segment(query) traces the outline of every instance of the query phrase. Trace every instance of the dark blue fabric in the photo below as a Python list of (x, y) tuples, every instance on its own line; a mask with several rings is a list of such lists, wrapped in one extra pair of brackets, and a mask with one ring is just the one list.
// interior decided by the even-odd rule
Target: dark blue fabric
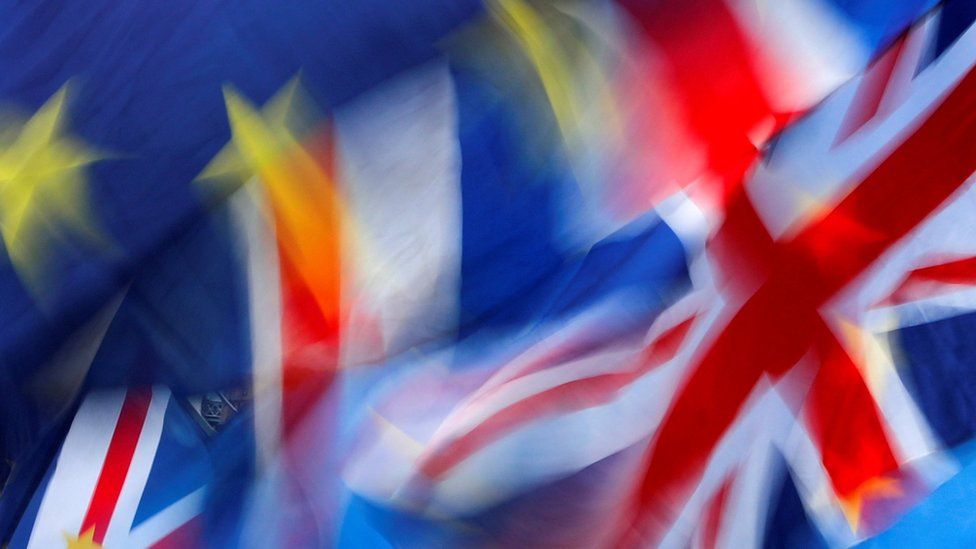
[[(14, 528), (13, 533), (9, 541), (9, 548), (14, 549), (22, 549), (27, 547), (35, 520), (45, 491), (53, 475), (57, 456), (55, 455), (51, 465), (47, 467), (42, 479), (30, 499), (29, 503), (23, 513), (0, 506), (0, 509), (11, 518), (16, 517), (20, 518), (15, 527), (12, 525), (7, 528)], [(0, 540), (4, 540), (8, 537), (4, 534)]]
[(194, 421), (177, 398), (172, 398), (168, 404), (164, 419), (164, 424), (152, 466), (140, 501), (133, 519), (133, 528), (195, 491), (204, 487), (212, 476), (212, 465), (203, 430)]
[[(6, 389), (0, 435), (2, 457), (18, 456), (51, 418), (37, 417), (39, 411), (19, 397), (23, 386), (69, 335), (135, 277), (131, 292), (112, 330), (134, 336), (128, 357), (147, 350), (167, 351), (144, 361), (145, 371), (100, 372), (93, 384), (163, 380), (190, 391), (185, 370), (167, 372), (166, 368), (208, 365), (194, 382), (202, 386), (224, 383), (248, 361), (240, 346), (240, 325), (247, 325), (237, 301), (229, 300), (239, 284), (223, 262), (227, 254), (226, 228), (213, 230), (218, 257), (199, 269), (198, 277), (213, 276), (195, 289), (183, 287), (180, 300), (224, 282), (212, 301), (219, 315), (206, 311), (194, 318), (171, 324), (179, 306), (167, 306), (167, 279), (179, 276), (163, 263), (184, 252), (169, 252), (167, 260), (155, 256), (173, 248), (209, 208), (192, 181), (230, 138), (221, 87), (231, 85), (260, 105), (301, 70), (304, 86), (324, 110), (336, 105), (390, 76), (437, 54), (439, 40), (481, 10), (479, 0), (307, 0), (280, 2), (276, 0), (144, 2), (140, 0), (96, 0), (85, 2), (0, 0), (0, 113), (13, 109), (30, 116), (69, 81), (69, 100), (63, 121), (66, 133), (103, 154), (103, 159), (89, 166), (89, 193), (95, 225), (113, 245), (107, 250), (64, 234), (45, 245), (50, 251), (45, 303), (36, 302), (7, 261), (0, 261), (0, 388)], [(146, 325), (160, 314), (170, 325), (155, 335)], [(231, 325), (219, 326), (215, 321), (233, 311), (239, 314)], [(102, 363), (121, 364), (122, 354)]]
[(628, 309), (648, 317), (655, 315), (687, 288), (689, 284), (684, 244), (668, 225), (656, 218), (656, 212), (651, 212), (595, 245), (584, 255), (569, 261), (565, 268), (567, 283), (558, 290), (550, 304), (542, 312), (542, 317), (553, 318), (568, 317), (618, 292), (627, 291)]
[(936, 435), (948, 446), (953, 446), (971, 439), (976, 433), (976, 336), (976, 313), (970, 313), (919, 325), (904, 327), (892, 334), (896, 348), (900, 349), (904, 362), (900, 371), (918, 406)]
[(976, 0), (948, 0), (944, 3), (938, 23), (938, 29), (934, 53), (934, 57), (938, 57), (960, 37), (965, 30), (969, 28), (976, 19)]
[(779, 465), (781, 469), (782, 479), (778, 490), (773, 492), (766, 524), (765, 539), (763, 545), (764, 549), (819, 549), (828, 547), (826, 541), (811, 521), (807, 514), (792, 477), (782, 458)]
[(229, 232), (229, 214), (222, 209), (202, 219), (188, 233), (144, 263), (134, 276), (94, 360), (88, 378), (88, 387), (135, 386), (163, 382), (177, 394), (196, 394), (208, 391), (249, 386), (251, 365), (247, 282)]
[(845, 17), (870, 51), (876, 52), (887, 45), (892, 39), (920, 16), (937, 4), (939, 0), (828, 0), (828, 4), (836, 8), (839, 13)]
[(244, 524), (242, 519), (248, 502), (256, 485), (256, 445), (253, 408), (246, 408), (234, 416), (210, 442), (208, 446), (212, 457), (213, 475), (208, 488), (203, 518), (204, 528), (203, 539), (222, 547), (239, 547)]
[[(31, 416), (4, 417), (0, 451), (5, 452), (0, 458), (10, 460), (12, 464), (11, 470), (0, 494), (0, 546), (8, 540), (18, 525), (31, 499), (48, 474), (69, 427), (80, 400), (76, 398), (60, 415), (49, 417), (53, 412), (45, 414), (30, 408)], [(24, 429), (28, 425), (34, 428), (36, 432)], [(41, 418), (48, 419), (42, 422)]]
[[(506, 89), (472, 70), (455, 67), (453, 73), (458, 101), (461, 152), (462, 246), (459, 337), (464, 338), (479, 330), (503, 328), (519, 330), (541, 322), (562, 320), (623, 290), (633, 292), (633, 305), (651, 316), (688, 285), (685, 248), (672, 230), (650, 213), (589, 249), (572, 250), (567, 243), (567, 219), (574, 223), (586, 207), (574, 177), (561, 151), (562, 141), (551, 119), (537, 113), (525, 113), (532, 100), (514, 89)], [(526, 128), (526, 120), (535, 122)]]
[(57, 288), (49, 314), (42, 315), (6, 265), (0, 274), (0, 363), (5, 367), (35, 363), (46, 355), (65, 332), (86, 318), (98, 304), (125, 282), (131, 268), (187, 227), (203, 208), (191, 181), (230, 137), (220, 88), (230, 84), (260, 104), (300, 71), (311, 95), (325, 107), (337, 104), (399, 70), (434, 56), (436, 41), (478, 10), (478, 2), (449, 0), (414, 2), (375, 0), (355, 2), (281, 2), (262, 0), (235, 3), (182, 1), (159, 4), (131, 1), (105, 0), (80, 4), (49, 2), (0, 4), (0, 74), (0, 104), (33, 112), (69, 80), (73, 82), (68, 130), (110, 157), (93, 165), (91, 191), (99, 222), (121, 249), (121, 257), (100, 257), (90, 252), (74, 253), (77, 242), (58, 249)]
[(457, 94), (461, 156), (462, 240), (459, 336), (463, 337), (478, 329), (525, 323), (538, 308), (540, 296), (566, 260), (556, 243), (558, 202), (573, 182), (568, 179), (566, 165), (551, 155), (529, 158), (525, 146), (528, 135), (519, 127), (516, 106), (510, 100), (510, 90), (494, 89), (484, 77), (472, 71), (456, 68), (452, 73)]
[[(89, 166), (89, 193), (95, 225), (113, 244), (107, 250), (70, 237), (51, 240), (45, 303), (36, 302), (7, 261), (0, 261), (0, 387), (5, 395), (0, 404), (0, 459), (31, 460), (43, 472), (54, 450), (38, 453), (31, 448), (55, 419), (26, 398), (24, 388), (61, 343), (125, 286), (132, 285), (111, 327), (89, 381), (89, 387), (163, 381), (181, 393), (240, 384), (249, 366), (247, 316), (238, 261), (233, 258), (225, 216), (199, 221), (210, 210), (192, 181), (230, 138), (221, 87), (231, 85), (260, 105), (300, 71), (309, 94), (327, 110), (397, 72), (438, 55), (437, 41), (480, 11), (479, 0), (305, 0), (282, 2), (276, 0), (144, 2), (140, 0), (96, 0), (85, 2), (0, 0), (0, 113), (13, 109), (30, 116), (70, 81), (66, 115), (62, 118), (66, 133), (103, 154), (103, 159)], [(24, 499), (8, 489), (4, 503), (20, 508)]]

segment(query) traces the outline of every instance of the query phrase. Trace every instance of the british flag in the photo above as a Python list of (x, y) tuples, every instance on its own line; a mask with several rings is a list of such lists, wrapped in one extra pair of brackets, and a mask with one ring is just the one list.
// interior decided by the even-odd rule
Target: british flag
[[(486, 520), (521, 498), (554, 504), (546, 486), (576, 486), (562, 496), (583, 499), (572, 509), (568, 537), (522, 532), (509, 539), (675, 546), (759, 546), (774, 538), (848, 545), (880, 532), (946, 480), (958, 466), (952, 449), (972, 435), (967, 386), (952, 382), (964, 378), (965, 328), (972, 305), (971, 176), (974, 170), (972, 136), (974, 40), (968, 4), (951, 3), (923, 17), (870, 65), (811, 112), (774, 138), (741, 186), (728, 191), (723, 218), (717, 220), (680, 194), (659, 211), (695, 251), (694, 234), (713, 233), (703, 253), (691, 256), (692, 290), (655, 319), (642, 342), (600, 337), (620, 324), (620, 309), (609, 300), (565, 323), (536, 327), (477, 371), (459, 372), (451, 382), (440, 378), (438, 360), (392, 387), (370, 414), (376, 432), (346, 470), (352, 486), (370, 502), (382, 501), (443, 526), (445, 519), (459, 521), (449, 539), (477, 539), (477, 531), (505, 532), (505, 524)], [(419, 401), (438, 403), (418, 414)]]
[[(530, 1), (280, 4), (256, 0), (247, 9), (202, 5), (177, 16), (139, 7), (78, 26), (69, 11), (35, 8), (0, 35), (0, 59), (9, 60), (1, 97), (34, 113), (0, 132), (0, 225), (10, 262), (0, 266), (0, 382), (12, 388), (1, 442), (18, 460), (0, 502), (0, 524), (16, 523), (12, 546), (544, 546), (847, 546), (910, 523), (968, 470), (976, 427), (969, 337), (976, 266), (970, 178), (976, 167), (976, 34), (970, 2), (851, 2), (846, 0)], [(214, 433), (186, 404), (188, 395), (234, 388), (254, 397), (226, 428)], [(34, 409), (56, 379), (71, 391), (66, 431), (49, 452), (30, 451), (47, 416)], [(50, 359), (65, 342), (102, 308), (106, 331), (85, 347), (99, 356), (74, 370)], [(48, 179), (91, 187), (92, 212), (64, 212), (66, 199), (41, 203), (30, 184)], [(50, 41), (50, 72), (19, 61), (24, 35)], [(1, 211), (21, 199), (36, 240), (8, 227), (23, 214)], [(205, 419), (222, 423), (225, 407), (206, 407)]]
[(10, 543), (10, 547), (99, 547), (185, 547), (198, 541), (201, 526), (198, 516), (203, 508), (205, 485), (212, 474), (209, 454), (204, 445), (204, 432), (166, 388), (94, 392), (83, 399), (55, 459), (34, 495)]

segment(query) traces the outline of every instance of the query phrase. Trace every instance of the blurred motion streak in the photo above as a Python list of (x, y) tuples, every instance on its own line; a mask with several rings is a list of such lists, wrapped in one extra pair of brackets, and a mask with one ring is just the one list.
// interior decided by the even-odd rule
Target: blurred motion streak
[(184, 0), (163, 7), (140, 1), (0, 3), (0, 237), (0, 545), (8, 547), (726, 547), (971, 546), (976, 539), (971, 492), (976, 483), (976, 187), (976, 0), (410, 0), (197, 2)]

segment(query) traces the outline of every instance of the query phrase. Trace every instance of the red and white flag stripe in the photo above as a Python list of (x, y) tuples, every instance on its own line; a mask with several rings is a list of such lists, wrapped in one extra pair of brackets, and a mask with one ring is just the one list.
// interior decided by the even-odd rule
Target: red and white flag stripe
[(202, 488), (178, 501), (133, 529), (133, 520), (143, 494), (162, 434), (165, 414), (171, 398), (168, 388), (96, 391), (85, 397), (76, 414), (56, 460), (54, 470), (43, 495), (31, 532), (28, 547), (54, 547), (63, 545), (66, 539), (91, 538), (93, 542), (112, 547), (148, 547), (157, 544), (200, 513), (203, 497)]

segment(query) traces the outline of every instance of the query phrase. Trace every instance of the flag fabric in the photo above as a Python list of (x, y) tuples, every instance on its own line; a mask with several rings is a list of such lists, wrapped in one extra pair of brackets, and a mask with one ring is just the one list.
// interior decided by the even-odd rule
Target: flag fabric
[(187, 540), (195, 540), (196, 517), (201, 512), (205, 484), (210, 475), (210, 458), (197, 427), (167, 389), (156, 388), (98, 392), (89, 394), (80, 405), (57, 456), (33, 498), (11, 541), (11, 547), (89, 546), (166, 547), (186, 546)]
[[(15, 386), (31, 382), (39, 364), (49, 360), (64, 339), (78, 330), (158, 254), (171, 247), (203, 217), (215, 201), (192, 183), (231, 136), (221, 87), (234, 86), (261, 104), (301, 71), (320, 105), (333, 106), (399, 70), (420, 63), (438, 53), (433, 43), (478, 10), (474, 3), (414, 4), (407, 10), (394, 10), (381, 2), (295, 6), (294, 11), (264, 1), (234, 8), (214, 4), (171, 6), (164, 10), (112, 2), (71, 7), (53, 1), (25, 5), (9, 2), (0, 7), (5, 24), (0, 41), (4, 80), (0, 94), (4, 123), (4, 246), (11, 261), (3, 264), (2, 356), (4, 375)], [(27, 433), (4, 434), (5, 453), (18, 454), (47, 419), (41, 410), (25, 421)], [(258, 55), (246, 43), (253, 38), (263, 44)], [(33, 404), (28, 400), (14, 409), (21, 413)], [(62, 194), (62, 180), (71, 182)]]
[(7, 260), (0, 265), (0, 381), (5, 488), (0, 493), (0, 534), (11, 547), (345, 546), (835, 546), (912, 543), (923, 529), (942, 529), (947, 542), (970, 542), (963, 521), (975, 419), (970, 378), (972, 152), (974, 38), (972, 2), (804, 0), (361, 2), (253, 2), (243, 4), (195, 3), (164, 8), (117, 2), (72, 7), (46, 1), (0, 5), (0, 67), (0, 229)]
[[(970, 175), (967, 116), (972, 52), (967, 33), (958, 31), (958, 6), (951, 3), (919, 22), (857, 78), (838, 90), (810, 115), (781, 134), (730, 207), (716, 238), (712, 265), (721, 274), (719, 318), (707, 331), (711, 335), (690, 362), (640, 471), (630, 536), (675, 541), (693, 530), (694, 518), (717, 509), (719, 541), (763, 540), (764, 530), (749, 532), (742, 523), (757, 525), (754, 509), (734, 502), (766, 492), (801, 501), (803, 512), (793, 512), (791, 525), (775, 506), (759, 512), (779, 518), (770, 536), (801, 532), (807, 523), (830, 545), (846, 545), (878, 532), (949, 476), (956, 465), (950, 449), (964, 439), (941, 436), (954, 417), (932, 412), (933, 373), (951, 365), (930, 353), (934, 347), (949, 350), (940, 317), (965, 314), (964, 277), (948, 275), (965, 268), (971, 230), (964, 222)], [(748, 419), (762, 409), (764, 430), (775, 432), (773, 415), (784, 414), (783, 431), (758, 444), (754, 454), (727, 455), (735, 437), (758, 427)], [(778, 468), (749, 462), (768, 460), (770, 451), (785, 456), (788, 474), (760, 480)], [(959, 389), (943, 386), (940, 401)], [(951, 300), (954, 308), (939, 307), (938, 300)], [(931, 350), (920, 361), (919, 348)], [(907, 325), (925, 325), (917, 332)]]
[[(505, 307), (489, 306), (490, 315), (474, 324), (482, 330), (490, 326), (492, 335), (478, 334), (459, 321), (458, 342), (420, 360), (407, 357), (384, 358), (382, 375), (370, 370), (343, 372), (341, 382), (349, 385), (345, 405), (329, 401), (317, 415), (332, 429), (349, 430), (354, 438), (343, 476), (354, 495), (338, 537), (342, 543), (356, 544), (384, 538), (461, 543), (486, 539), (486, 532), (469, 532), (469, 519), (562, 476), (572, 476), (620, 453), (651, 434), (653, 428), (641, 419), (663, 414), (668, 384), (659, 379), (652, 384), (643, 374), (669, 362), (672, 387), (680, 373), (674, 356), (687, 339), (703, 295), (691, 295), (647, 333), (657, 311), (635, 312), (632, 291), (649, 290), (650, 272), (632, 278), (643, 282), (630, 288), (626, 279), (605, 279), (595, 287), (590, 270), (570, 262), (569, 269), (578, 273), (559, 284), (561, 293), (575, 294), (575, 286), (587, 288), (591, 303), (565, 311), (554, 305), (566, 299), (543, 297), (541, 308), (535, 301), (551, 292), (545, 287), (517, 293), (519, 300), (495, 298)], [(507, 258), (492, 256), (490, 264), (466, 271), (464, 261), (482, 247), (497, 238), (506, 243), (506, 255), (533, 242), (509, 243), (497, 218), (505, 215), (519, 222), (519, 203), (546, 205), (530, 209), (534, 217), (549, 208), (545, 195), (536, 203), (530, 190), (513, 199), (505, 210), (490, 209), (496, 224), (485, 223), (478, 213), (501, 186), (484, 186), (482, 166), (510, 166), (503, 140), (488, 151), (489, 161), (478, 154), (488, 137), (467, 138), (465, 130), (499, 132), (506, 119), (506, 102), (486, 116), (479, 82), (468, 80), (470, 71), (431, 68), (384, 87), (337, 114), (334, 129), (338, 146), (347, 158), (362, 159), (344, 140), (346, 131), (370, 124), (369, 117), (391, 134), (392, 119), (409, 126), (396, 104), (419, 120), (426, 113), (411, 103), (412, 90), (424, 89), (442, 109), (442, 83), (449, 75), (458, 101), (462, 198), (477, 197), (463, 202), (460, 253), (461, 316), (483, 310), (473, 298), (485, 298), (506, 290), (504, 274), (491, 270)], [(643, 263), (655, 269), (666, 259), (665, 250), (643, 235), (653, 233), (655, 225), (645, 219), (593, 243), (580, 265), (597, 264), (624, 253), (627, 261), (614, 263), (614, 274), (639, 273)], [(673, 259), (680, 265), (687, 261), (686, 251), (698, 252), (704, 221), (698, 208), (680, 195), (662, 206), (659, 216), (675, 224), (660, 223), (657, 231), (684, 233), (686, 240)], [(515, 257), (522, 278), (547, 257), (536, 249), (531, 258)], [(473, 106), (481, 124), (466, 127), (466, 95), (480, 97)], [(322, 424), (310, 420), (306, 437), (322, 438)], [(580, 530), (576, 541), (593, 540), (602, 533)], [(256, 516), (266, 517), (277, 506), (257, 504)], [(359, 175), (369, 169), (347, 165), (337, 171)], [(434, 517), (458, 517), (459, 527), (450, 527)], [(633, 240), (644, 240), (648, 256), (644, 260)], [(512, 294), (520, 284), (531, 286), (531, 279), (512, 281)], [(626, 335), (630, 333), (647, 334), (645, 344)], [(624, 306), (613, 302), (612, 294), (626, 295)], [(649, 386), (661, 392), (658, 398), (647, 398)], [(545, 279), (562, 280), (559, 267)], [(573, 439), (579, 446), (567, 447), (556, 441)], [(466, 287), (480, 290), (466, 301)], [(389, 524), (391, 530), (376, 532), (377, 524)], [(617, 395), (626, 389), (643, 398)], [(357, 200), (355, 182), (341, 181), (353, 186), (350, 194)], [(517, 337), (500, 335), (513, 328)], [(474, 232), (489, 226), (491, 234)], [(415, 122), (430, 132), (428, 122)], [(411, 154), (424, 148), (413, 144)], [(490, 529), (488, 539), (501, 533)], [(573, 402), (586, 396), (594, 401)], [(518, 182), (515, 171), (507, 179)]]

